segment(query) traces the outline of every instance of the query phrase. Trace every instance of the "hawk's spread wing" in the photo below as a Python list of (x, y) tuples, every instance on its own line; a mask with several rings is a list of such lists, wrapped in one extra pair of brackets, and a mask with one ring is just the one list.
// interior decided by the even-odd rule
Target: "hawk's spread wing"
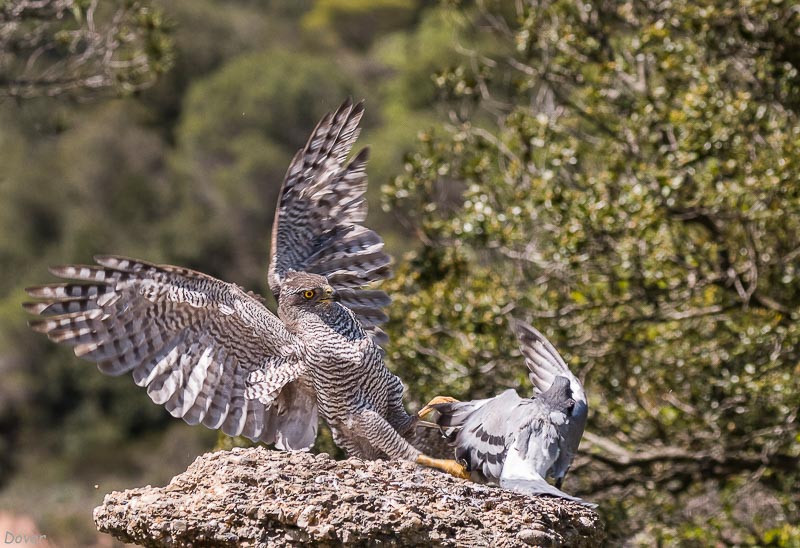
[[(109, 256), (96, 258), (98, 265), (57, 267), (51, 270), (57, 276), (78, 281), (27, 288), (29, 295), (41, 300), (25, 305), (26, 309), (43, 317), (29, 322), (34, 330), (44, 333), (53, 341), (73, 346), (76, 356), (96, 362), (103, 373), (117, 376), (131, 371), (136, 384), (146, 388), (150, 398), (190, 424), (202, 423), (210, 428), (221, 428), (227, 435), (244, 435), (251, 439), (273, 443), (285, 417), (280, 417), (280, 400), (273, 406), (245, 396), (249, 374), (255, 370), (276, 371), (275, 391), (304, 373), (299, 342), (259, 300), (236, 286), (188, 269)], [(294, 437), (306, 441), (308, 433), (300, 430)]]
[(383, 239), (362, 225), (367, 213), (365, 194), (367, 186), (366, 165), (369, 150), (363, 149), (347, 164), (347, 158), (360, 131), (358, 126), (363, 113), (363, 103), (353, 105), (349, 99), (334, 112), (327, 114), (318, 124), (304, 148), (297, 153), (287, 171), (278, 201), (272, 233), (272, 254), (268, 277), (271, 290), (277, 299), (285, 274), (291, 270), (302, 271), (324, 275), (339, 294), (342, 304), (351, 309), (377, 342), (384, 341), (382, 332), (376, 327), (388, 319), (382, 309), (391, 302), (384, 291), (357, 289), (372, 282), (389, 278), (391, 258), (383, 251)]

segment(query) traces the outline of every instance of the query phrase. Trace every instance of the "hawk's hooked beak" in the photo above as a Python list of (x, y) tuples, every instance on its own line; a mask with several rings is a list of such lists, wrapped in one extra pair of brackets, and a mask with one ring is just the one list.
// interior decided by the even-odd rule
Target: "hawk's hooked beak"
[(332, 286), (327, 285), (322, 288), (322, 296), (317, 300), (320, 301), (325, 302), (338, 301), (338, 295)]

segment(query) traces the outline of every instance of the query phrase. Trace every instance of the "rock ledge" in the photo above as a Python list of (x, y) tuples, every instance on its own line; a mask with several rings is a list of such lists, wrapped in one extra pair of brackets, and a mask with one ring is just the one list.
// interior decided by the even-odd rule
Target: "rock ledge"
[(604, 538), (603, 525), (594, 510), (570, 501), (548, 497), (528, 497), (497, 488), (463, 481), (405, 462), (347, 460), (334, 462), (328, 455), (271, 451), (261, 447), (204, 454), (165, 487), (146, 487), (107, 494), (102, 505), (93, 510), (97, 529), (121, 540), (147, 546), (293, 546), (308, 544), (316, 546), (358, 545), (413, 546), (598, 546)]

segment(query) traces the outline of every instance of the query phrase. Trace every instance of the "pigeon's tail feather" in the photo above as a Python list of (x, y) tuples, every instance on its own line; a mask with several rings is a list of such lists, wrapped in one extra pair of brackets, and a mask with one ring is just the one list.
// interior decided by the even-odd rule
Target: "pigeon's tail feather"
[(571, 496), (548, 483), (543, 479), (500, 479), (500, 487), (527, 495), (545, 495), (558, 497), (577, 502), (591, 508), (596, 508), (597, 504), (586, 501), (578, 497)]

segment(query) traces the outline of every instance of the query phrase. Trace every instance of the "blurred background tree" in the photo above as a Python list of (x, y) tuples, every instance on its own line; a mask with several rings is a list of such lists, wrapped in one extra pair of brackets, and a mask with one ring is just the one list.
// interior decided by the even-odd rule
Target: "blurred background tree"
[(27, 98), (38, 96), (54, 96), (66, 93), (83, 96), (99, 92), (128, 93), (151, 86), (156, 77), (170, 68), (172, 50), (161, 13), (146, 2), (117, 0), (101, 3), (96, 0), (6, 0), (0, 3), (0, 96)]
[(510, 387), (531, 390), (505, 318), (516, 314), (544, 330), (585, 380), (591, 400), (590, 427), (566, 489), (600, 502), (615, 545), (798, 545), (798, 344), (800, 191), (797, 186), (799, 13), (791, 3), (755, 0), (728, 7), (712, 2), (447, 1), (195, 0), (113, 2), (0, 0), (0, 274), (0, 510), (31, 514), (49, 539), (66, 546), (97, 543), (90, 512), (108, 490), (165, 481), (218, 441), (216, 433), (173, 420), (130, 381), (100, 376), (92, 367), (26, 330), (23, 287), (45, 281), (47, 265), (90, 260), (96, 253), (118, 253), (193, 267), (266, 294), (265, 273), (274, 200), (287, 163), (322, 114), (350, 95), (368, 99), (361, 144), (372, 146), (369, 225), (380, 231), (397, 260), (388, 363), (409, 385), (409, 407), (415, 408), (436, 392), (478, 398)]
[(508, 314), (525, 318), (545, 331), (585, 380), (592, 410), (581, 457), (566, 487), (600, 503), (613, 543), (799, 546), (800, 444), (797, 415), (800, 404), (800, 246), (800, 121), (798, 117), (800, 13), (791, 3), (757, 1), (734, 5), (711, 2), (601, 2), (547, 1), (510, 4), (486, 1), (464, 12), (477, 31), (495, 37), (499, 52), (472, 50), (458, 67), (442, 71), (437, 79), (451, 106), (450, 125), (427, 132), (401, 175), (385, 188), (386, 206), (408, 221), (424, 245), (404, 259), (391, 286), (394, 297), (391, 359), (418, 395), (431, 396), (444, 385), (457, 397), (485, 397), (509, 386), (525, 385), (522, 363), (507, 327)]

